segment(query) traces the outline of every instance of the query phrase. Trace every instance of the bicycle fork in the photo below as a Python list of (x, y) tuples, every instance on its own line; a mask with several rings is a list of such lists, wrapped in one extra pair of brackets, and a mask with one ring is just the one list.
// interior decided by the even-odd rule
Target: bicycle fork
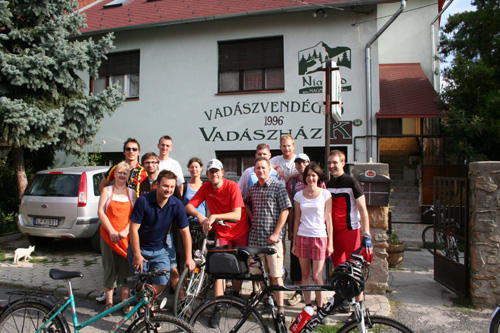
[(313, 315), (310, 319), (306, 325), (301, 331), (301, 333), (309, 333), (313, 332), (314, 328), (320, 324), (322, 323), (323, 319), (327, 317), (331, 312), (340, 302), (338, 300), (336, 304), (336, 302), (335, 295), (333, 295), (328, 302), (324, 304), (322, 308), (318, 310), (317, 314)]
[[(335, 294), (330, 299), (322, 308), (318, 310), (317, 314), (312, 317), (306, 325), (301, 331), (301, 333), (309, 333), (313, 332), (314, 328), (320, 324), (321, 324), (324, 318), (331, 314), (332, 310), (336, 308), (344, 299), (339, 298), (335, 299)], [(359, 332), (366, 333), (365, 318), (362, 307), (359, 302), (354, 302), (350, 304), (353, 305), (355, 318), (358, 323), (358, 328)]]

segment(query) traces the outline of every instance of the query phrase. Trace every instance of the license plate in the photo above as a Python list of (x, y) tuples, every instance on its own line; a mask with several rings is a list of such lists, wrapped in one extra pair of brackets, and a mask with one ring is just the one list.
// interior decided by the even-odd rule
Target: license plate
[(59, 223), (59, 219), (55, 218), (35, 218), (34, 223), (34, 225), (40, 226), (57, 227)]

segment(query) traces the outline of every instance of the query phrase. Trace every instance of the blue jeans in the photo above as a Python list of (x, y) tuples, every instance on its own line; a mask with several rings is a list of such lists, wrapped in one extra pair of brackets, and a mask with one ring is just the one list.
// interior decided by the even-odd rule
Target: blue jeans
[[(170, 272), (170, 259), (168, 249), (165, 247), (157, 251), (151, 250), (146, 250), (141, 248), (141, 254), (146, 261), (143, 261), (143, 272), (148, 272), (156, 270), (160, 270), (164, 269)], [(170, 276), (169, 272), (167, 275), (154, 278), (155, 279), (151, 282), (156, 285), (167, 285), (169, 282)], [(134, 270), (132, 266), (134, 258), (133, 252), (131, 246), (129, 246), (127, 254), (127, 258), (131, 268), (133, 272)]]
[(177, 268), (176, 251), (176, 247), (175, 249), (173, 238), (173, 234), (171, 233), (167, 235), (166, 243), (169, 256), (170, 260), (170, 269), (172, 269)]

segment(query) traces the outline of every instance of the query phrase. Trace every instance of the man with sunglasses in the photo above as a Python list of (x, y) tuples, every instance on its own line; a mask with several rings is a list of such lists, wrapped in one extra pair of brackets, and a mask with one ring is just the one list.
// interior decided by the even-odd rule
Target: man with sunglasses
[[(125, 161), (129, 164), (131, 168), (128, 180), (127, 181), (127, 186), (137, 192), (138, 197), (139, 195), (139, 186), (142, 181), (147, 178), (147, 173), (145, 169), (139, 164), (138, 159), (140, 152), (140, 146), (137, 140), (133, 138), (128, 138), (124, 145), (124, 151)], [(117, 166), (112, 166), (107, 172), (105, 178), (100, 181), (99, 187), (100, 192), (104, 187), (109, 185), (114, 179), (115, 167)]]

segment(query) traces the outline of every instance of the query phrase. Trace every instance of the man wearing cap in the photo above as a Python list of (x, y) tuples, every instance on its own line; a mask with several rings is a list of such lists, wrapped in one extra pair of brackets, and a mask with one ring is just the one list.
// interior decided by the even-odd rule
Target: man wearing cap
[[(185, 207), (187, 213), (197, 218), (203, 226), (205, 230), (210, 229), (216, 220), (237, 220), (236, 224), (231, 223), (230, 226), (223, 226), (216, 223), (215, 225), (217, 244), (221, 246), (227, 245), (231, 247), (248, 245), (248, 238), (249, 226), (246, 213), (244, 209), (245, 205), (240, 190), (236, 182), (224, 178), (224, 169), (222, 163), (217, 159), (211, 159), (207, 165), (207, 174), (209, 181), (204, 183)], [(216, 307), (208, 325), (212, 327), (217, 327), (219, 323), (221, 315), (220, 309)], [(217, 280), (214, 288), (215, 296), (223, 296), (223, 287), (222, 280)], [(195, 209), (205, 201), (207, 210), (211, 215), (205, 216)], [(237, 297), (241, 288), (241, 281), (234, 280), (233, 284), (234, 293)]]

